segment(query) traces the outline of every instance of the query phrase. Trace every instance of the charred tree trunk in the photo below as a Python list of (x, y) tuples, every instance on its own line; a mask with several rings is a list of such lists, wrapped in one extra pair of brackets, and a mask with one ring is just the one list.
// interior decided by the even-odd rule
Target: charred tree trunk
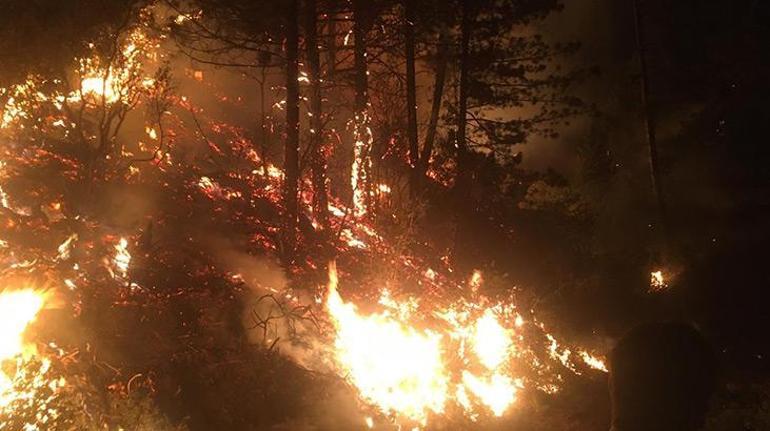
[(667, 210), (666, 203), (662, 188), (660, 173), (658, 153), (657, 139), (654, 110), (649, 95), (650, 94), (647, 59), (645, 45), (645, 37), (640, 0), (634, 0), (635, 25), (636, 35), (636, 41), (640, 64), (640, 96), (644, 114), (644, 123), (646, 134), (650, 171), (650, 177), (653, 194), (657, 204), (664, 237), (666, 236), (667, 218)]
[(461, 38), (459, 92), (459, 96), (457, 120), (457, 165), (458, 169), (457, 176), (456, 188), (460, 195), (465, 194), (467, 178), (469, 174), (468, 157), (467, 132), (467, 122), (468, 78), (469, 73), (468, 68), (471, 31), (470, 8), (469, 0), (463, 0), (462, 5)]
[(405, 21), (404, 24), (405, 48), (406, 65), (407, 123), (407, 132), (409, 148), (410, 176), (410, 190), (413, 195), (417, 193), (419, 180), (418, 171), (419, 157), (416, 92), (415, 59), (414, 9), (413, 0), (404, 0), (403, 4)]
[(457, 153), (457, 172), (454, 189), (455, 220), (454, 259), (458, 269), (463, 270), (470, 254), (468, 249), (467, 238), (471, 234), (467, 225), (473, 215), (475, 204), (471, 201), (472, 197), (470, 191), (470, 157), (467, 142), (467, 110), (469, 75), (469, 55), (471, 32), (471, 0), (462, 0), (461, 32), (459, 92), (456, 145)]
[(298, 0), (290, 0), (287, 7), (286, 28), (286, 129), (284, 163), (285, 176), (284, 191), (284, 204), (286, 212), (286, 229), (284, 237), (285, 251), (288, 258), (292, 259), (296, 251), (298, 212), (299, 156), (299, 112), (298, 55), (299, 35), (297, 19), (298, 9)]
[(353, 0), (353, 12), (354, 16), (353, 31), (355, 40), (354, 51), (354, 73), (355, 81), (354, 158), (351, 176), (352, 180), (353, 204), (355, 216), (362, 216), (366, 214), (371, 203), (369, 177), (371, 135), (369, 131), (368, 102), (367, 45), (366, 39), (368, 28), (369, 18), (366, 10), (368, 6), (363, 0)]
[(355, 95), (355, 107), (356, 113), (361, 113), (366, 111), (368, 106), (368, 88), (367, 61), (366, 57), (367, 47), (366, 35), (368, 26), (367, 25), (366, 5), (364, 4), (364, 0), (353, 0), (353, 7), (354, 21), (353, 25), (354, 43)]
[(307, 60), (309, 69), (310, 93), (310, 146), (312, 150), (311, 166), (312, 170), (313, 196), (313, 207), (314, 215), (325, 231), (328, 231), (328, 199), (326, 181), (326, 161), (323, 138), (322, 100), (321, 93), (321, 75), (317, 33), (317, 0), (306, 0), (305, 23), (306, 29), (305, 39)]
[(433, 151), (445, 84), (448, 61), (449, 34), (446, 27), (442, 27), (439, 39), (439, 44), (437, 58), (436, 71), (430, 117), (423, 146), (418, 165), (418, 176), (421, 180), (427, 171)]
[(336, 11), (333, 10), (328, 13), (327, 44), (326, 61), (327, 79), (333, 79), (336, 71), (337, 45), (337, 38), (336, 31), (337, 33), (336, 20)]
[(259, 82), (260, 86), (260, 138), (261, 152), (260, 156), (261, 158), (260, 162), (266, 173), (267, 159), (267, 153), (269, 146), (269, 140), (266, 113), (266, 66), (261, 66), (261, 77)]

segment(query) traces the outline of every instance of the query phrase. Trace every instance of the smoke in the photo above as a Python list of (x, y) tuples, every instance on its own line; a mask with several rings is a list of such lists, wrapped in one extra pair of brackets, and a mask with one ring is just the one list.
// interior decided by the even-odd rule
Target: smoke
[(315, 314), (322, 308), (321, 300), (327, 286), (318, 286), (318, 292), (292, 286), (289, 282), (285, 271), (275, 259), (266, 255), (254, 255), (244, 252), (242, 247), (232, 241), (216, 238), (208, 241), (218, 265), (242, 281), (246, 288), (241, 296), (242, 312), (241, 321), (249, 342), (272, 351), (308, 372), (309, 377), (313, 383), (302, 400), (301, 414), (275, 427), (274, 429), (300, 430), (359, 430), (366, 426), (366, 417), (361, 413), (364, 409), (354, 392), (336, 373), (333, 366), (332, 344), (325, 331), (324, 317)]
[[(614, 124), (623, 119), (623, 127), (630, 129), (632, 138), (642, 131), (636, 111), (639, 107), (638, 88), (631, 77), (637, 73), (634, 54), (633, 13), (630, 4), (608, 0), (566, 2), (562, 12), (551, 14), (536, 29), (551, 43), (579, 42), (580, 48), (575, 54), (554, 60), (553, 66), (559, 65), (567, 69), (596, 69), (598, 73), (576, 83), (570, 90), (589, 105), (594, 106), (601, 116), (610, 114)], [(571, 118), (569, 124), (558, 126), (558, 138), (531, 136), (526, 146), (522, 147), (523, 154), (522, 167), (533, 170), (546, 171), (551, 168), (570, 178), (578, 178), (581, 168), (577, 150), (582, 141), (593, 139), (590, 128), (598, 121), (592, 114)], [(627, 154), (621, 164), (629, 165), (638, 158), (639, 154)], [(613, 153), (622, 151), (612, 148)]]
[(246, 286), (242, 296), (242, 324), (249, 342), (277, 352), (305, 369), (322, 372), (332, 371), (330, 344), (324, 337), (324, 317), (317, 315), (325, 286), (321, 286), (315, 291), (305, 288), (297, 288), (289, 284), (285, 271), (274, 258), (264, 255), (254, 255), (244, 252), (242, 248), (231, 242), (220, 239), (212, 239), (209, 243), (214, 251), (212, 254), (220, 267), (229, 272)]

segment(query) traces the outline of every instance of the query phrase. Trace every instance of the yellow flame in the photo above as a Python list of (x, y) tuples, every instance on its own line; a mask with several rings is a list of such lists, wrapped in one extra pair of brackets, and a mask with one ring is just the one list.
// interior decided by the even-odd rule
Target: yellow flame
[(362, 396), (385, 412), (399, 414), (424, 424), (430, 412), (441, 413), (445, 407), (448, 381), (442, 360), (440, 335), (427, 331), (420, 331), (403, 325), (386, 314), (362, 315), (353, 304), (344, 302), (337, 290), (336, 266), (331, 264), (329, 270), (329, 283), (327, 306), (336, 328), (335, 351), (336, 360), (346, 373), (348, 381), (356, 387)]
[(580, 351), (579, 354), (585, 363), (587, 365), (591, 368), (599, 371), (608, 372), (608, 369), (605, 363), (605, 361), (592, 355), (586, 351)]
[(31, 289), (7, 291), (0, 293), (0, 361), (12, 358), (24, 352), (23, 334), (28, 325), (34, 321), (45, 302), (44, 293)]
[(154, 50), (149, 38), (144, 34), (142, 30), (137, 28), (128, 34), (120, 51), (121, 55), (118, 64), (101, 65), (98, 57), (81, 59), (79, 72), (81, 76), (80, 93), (76, 92), (70, 94), (68, 100), (73, 101), (79, 101), (82, 95), (91, 102), (113, 104), (121, 101), (131, 93), (130, 82), (135, 80), (138, 87), (150, 88), (156, 80), (148, 76), (136, 78), (143, 73), (143, 59), (155, 56)]
[(125, 238), (120, 238), (119, 242), (114, 247), (115, 251), (115, 255), (113, 259), (113, 263), (115, 268), (116, 274), (113, 274), (124, 278), (128, 275), (128, 271), (131, 259), (131, 255), (128, 249), (128, 240)]
[[(33, 322), (44, 305), (45, 301), (44, 293), (31, 289), (5, 291), (0, 294), (0, 342), (0, 364), (5, 365), (6, 361), (22, 361), (24, 355), (31, 353), (33, 349), (24, 344), (23, 335), (28, 326)], [(5, 366), (0, 369), (0, 408), (4, 408), (23, 394), (16, 393), (14, 389), (14, 382), (20, 377), (15, 374), (7, 374)]]
[(502, 327), (494, 315), (492, 309), (487, 309), (475, 325), (474, 350), (480, 361), (487, 369), (493, 370), (499, 367), (508, 356), (512, 343), (511, 336), (507, 330)]
[(474, 292), (478, 290), (481, 286), (483, 282), (483, 277), (482, 272), (478, 270), (474, 270), (471, 279), (469, 283), (471, 288)]
[(515, 402), (518, 389), (517, 385), (523, 387), (520, 379), (514, 379), (506, 373), (506, 364), (512, 354), (513, 346), (513, 333), (501, 325), (492, 308), (487, 308), (475, 322), (468, 341), (472, 346), (475, 357), (486, 370), (482, 378), (467, 370), (463, 370), (462, 377), (463, 388), (458, 391), (465, 397), (466, 410), (473, 411), (472, 403), (468, 399), (468, 393), (473, 394), (478, 401), (496, 416), (500, 416)]
[(354, 149), (353, 160), (351, 168), (351, 187), (353, 195), (353, 201), (354, 215), (359, 218), (368, 212), (367, 205), (368, 174), (371, 167), (371, 159), (369, 155), (369, 151), (373, 142), (373, 136), (372, 131), (369, 125), (369, 116), (367, 112), (364, 112), (356, 114), (353, 120)]
[(100, 101), (102, 96), (107, 103), (113, 103), (121, 99), (121, 95), (118, 82), (113, 77), (110, 72), (107, 77), (95, 76), (89, 76), (82, 79), (81, 84), (81, 92), (87, 96), (97, 96)]
[[(532, 325), (540, 329), (548, 341), (544, 352), (557, 364), (576, 374), (581, 373), (578, 363), (606, 373), (604, 361), (585, 350), (565, 348), (537, 321), (526, 322), (514, 305), (501, 302), (490, 303), (488, 298), (482, 296), (476, 301), (461, 299), (445, 306), (439, 306), (410, 297), (396, 299), (388, 288), (382, 290), (378, 304), (384, 311), (370, 314), (360, 313), (354, 304), (344, 302), (337, 291), (337, 275), (335, 265), (330, 263), (328, 293), (326, 306), (336, 331), (333, 353), (338, 373), (356, 388), (363, 400), (391, 417), (400, 426), (407, 424), (404, 419), (425, 425), (430, 414), (444, 414), (446, 404), (456, 405), (464, 415), (475, 421), (483, 414), (502, 416), (512, 408), (522, 390), (529, 387), (551, 394), (559, 390), (562, 377), (526, 340), (527, 331), (519, 331), (525, 325)], [(469, 285), (478, 288), (482, 282), (481, 272), (477, 272), (469, 281)], [(440, 275), (429, 269), (425, 275), (434, 282), (441, 282)]]
[(65, 260), (69, 259), (72, 247), (74, 242), (78, 239), (78, 233), (73, 233), (63, 242), (57, 247), (58, 254), (57, 258), (60, 260)]
[(658, 270), (650, 273), (650, 277), (651, 275), (650, 282), (650, 291), (660, 291), (665, 290), (668, 286), (666, 280), (662, 271)]
[[(464, 387), (477, 397), (482, 403), (490, 409), (495, 416), (502, 416), (509, 407), (515, 402), (518, 389), (516, 382), (509, 377), (498, 373), (493, 374), (489, 379), (480, 379), (468, 371), (464, 371), (462, 378)], [(521, 381), (517, 383), (521, 385)]]
[(156, 129), (148, 126), (146, 126), (145, 129), (146, 132), (149, 137), (153, 140), (157, 140), (158, 136)]

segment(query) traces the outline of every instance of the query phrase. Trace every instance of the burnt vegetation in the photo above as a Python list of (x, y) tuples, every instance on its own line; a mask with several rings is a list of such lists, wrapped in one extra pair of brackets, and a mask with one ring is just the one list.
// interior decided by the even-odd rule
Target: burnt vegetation
[[(610, 422), (604, 358), (618, 337), (643, 320), (684, 320), (697, 324), (711, 343), (721, 372), (706, 428), (711, 431), (770, 428), (763, 291), (769, 280), (761, 264), (768, 240), (768, 123), (768, 8), (759, 2), (636, 1), (635, 8), (606, 1), (600, 7), (612, 23), (600, 36), (564, 34), (558, 17), (589, 19), (557, 0), (265, 0), (54, 1), (0, 2), (0, 308), (20, 311), (7, 292), (33, 292), (42, 302), (17, 326), (0, 325), (0, 429), (285, 430), (393, 429), (398, 426), (444, 429), (603, 430)], [(444, 363), (430, 400), (412, 398), (406, 407), (387, 398), (402, 388), (377, 391), (363, 380), (344, 347), (345, 317), (359, 328), (397, 328), (398, 341), (442, 339), (436, 354)], [(487, 360), (480, 345), (500, 331), (499, 359)], [(614, 38), (593, 55), (591, 38)], [(421, 352), (395, 352), (422, 366)], [(560, 152), (543, 156), (557, 142)]]

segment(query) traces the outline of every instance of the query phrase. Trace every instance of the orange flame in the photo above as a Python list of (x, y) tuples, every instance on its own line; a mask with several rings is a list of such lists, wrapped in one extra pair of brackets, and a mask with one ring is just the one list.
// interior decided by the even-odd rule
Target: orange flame
[[(24, 343), (23, 335), (28, 326), (34, 321), (45, 303), (45, 293), (32, 289), (5, 291), (0, 294), (0, 338), (0, 364), (20, 358), (33, 352), (34, 348)], [(4, 371), (0, 371), (0, 409), (5, 407), (19, 396), (14, 390), (14, 382), (17, 376), (8, 374)]]
[(386, 413), (399, 414), (407, 418), (425, 424), (429, 412), (440, 413), (444, 411), (447, 394), (448, 380), (442, 359), (440, 335), (429, 331), (421, 331), (405, 326), (386, 313), (363, 316), (353, 304), (344, 302), (337, 290), (336, 266), (331, 264), (329, 270), (329, 282), (327, 307), (337, 331), (335, 340), (336, 360), (347, 375), (347, 379), (359, 390), (363, 398), (376, 405)]
[[(444, 414), (449, 404), (458, 405), (465, 416), (475, 420), (485, 413), (500, 417), (507, 413), (516, 402), (520, 392), (528, 386), (551, 393), (560, 390), (546, 375), (555, 373), (526, 342), (522, 328), (527, 323), (513, 306), (500, 303), (488, 305), (486, 299), (476, 302), (458, 301), (446, 307), (439, 307), (427, 312), (428, 325), (418, 324), (420, 302), (413, 298), (397, 301), (388, 289), (383, 289), (378, 302), (383, 311), (366, 315), (360, 312), (354, 304), (344, 301), (337, 290), (338, 282), (336, 267), (333, 262), (329, 267), (329, 281), (326, 307), (336, 331), (333, 352), (337, 372), (356, 388), (362, 399), (402, 425), (412, 422), (424, 426), (430, 416)], [(601, 371), (607, 370), (603, 360), (581, 349), (573, 351), (569, 348), (560, 346), (555, 337), (546, 331), (541, 323), (534, 322), (533, 328), (538, 328), (549, 342), (542, 353), (575, 374), (580, 374), (579, 364)], [(477, 272), (469, 283), (474, 294), (482, 281), (481, 273)]]

